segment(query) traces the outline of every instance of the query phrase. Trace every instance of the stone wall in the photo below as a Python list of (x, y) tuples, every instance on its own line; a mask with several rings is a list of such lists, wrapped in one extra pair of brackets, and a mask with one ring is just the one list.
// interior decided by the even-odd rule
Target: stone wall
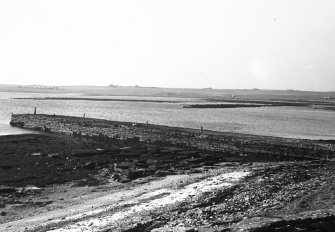
[(280, 138), (274, 137), (250, 135), (234, 133), (227, 133), (193, 129), (144, 124), (78, 117), (36, 114), (14, 114), (11, 118), (11, 125), (24, 128), (49, 132), (61, 133), (84, 138), (106, 140), (112, 138), (142, 141), (148, 143), (157, 143), (182, 147), (202, 150), (210, 152), (219, 152), (232, 154), (236, 156), (243, 157), (253, 156), (254, 158), (267, 156), (270, 159), (278, 159), (288, 157), (308, 159), (315, 159), (334, 160), (335, 156), (335, 147), (334, 142)]

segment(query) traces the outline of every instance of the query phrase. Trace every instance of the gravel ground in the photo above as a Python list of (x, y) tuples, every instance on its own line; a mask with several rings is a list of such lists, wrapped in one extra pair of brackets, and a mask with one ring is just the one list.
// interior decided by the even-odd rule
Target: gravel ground
[(316, 161), (292, 161), (257, 163), (223, 162), (218, 155), (203, 154), (198, 151), (188, 151), (173, 147), (161, 147), (139, 143), (130, 145), (121, 140), (108, 145), (91, 141), (80, 141), (72, 138), (49, 134), (5, 136), (0, 137), (0, 231), (48, 231), (52, 229), (61, 231), (88, 231), (246, 231), (333, 231), (328, 228), (334, 228), (335, 202), (335, 166), (334, 162)]

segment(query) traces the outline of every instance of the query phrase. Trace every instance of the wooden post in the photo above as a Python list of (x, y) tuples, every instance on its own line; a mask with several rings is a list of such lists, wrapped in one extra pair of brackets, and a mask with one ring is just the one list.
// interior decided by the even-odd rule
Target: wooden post
[(201, 133), (203, 133), (203, 126), (201, 126)]
[(36, 115), (36, 107), (34, 107), (34, 115)]

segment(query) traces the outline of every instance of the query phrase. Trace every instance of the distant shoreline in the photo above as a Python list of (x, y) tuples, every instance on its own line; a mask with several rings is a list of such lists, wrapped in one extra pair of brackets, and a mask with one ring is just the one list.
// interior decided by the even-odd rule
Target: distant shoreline
[(132, 99), (124, 99), (98, 98), (83, 98), (65, 97), (41, 97), (39, 98), (14, 98), (12, 99), (27, 100), (61, 100), (78, 101), (82, 100), (83, 101), (112, 101), (131, 102), (143, 102), (162, 103), (179, 103), (182, 101), (164, 100), (158, 100)]
[[(285, 106), (304, 107), (308, 107), (314, 109), (326, 110), (331, 111), (335, 111), (335, 106), (332, 102), (312, 101), (303, 101), (281, 100), (283, 101), (273, 100), (264, 101), (258, 100), (229, 99), (202, 99), (209, 101), (204, 103), (192, 103), (183, 105), (183, 108), (203, 108), (201, 109), (210, 108), (240, 108), (263, 107), (274, 107)], [(121, 102), (135, 102), (158, 103), (185, 103), (185, 101), (167, 100), (134, 99), (108, 98), (71, 97), (35, 97), (31, 98), (14, 98), (12, 99), (25, 100), (51, 100), (84, 101), (88, 101)]]
[(320, 104), (316, 104), (301, 102), (271, 102), (255, 103), (247, 102), (245, 103), (228, 103), (218, 104), (220, 103), (214, 104), (216, 103), (210, 104), (192, 104), (184, 105), (183, 108), (208, 109), (219, 108), (250, 108), (255, 107), (253, 108), (260, 107), (286, 107), (284, 106), (291, 107), (306, 107), (314, 109), (324, 110), (331, 111), (335, 111), (335, 106), (331, 105)]

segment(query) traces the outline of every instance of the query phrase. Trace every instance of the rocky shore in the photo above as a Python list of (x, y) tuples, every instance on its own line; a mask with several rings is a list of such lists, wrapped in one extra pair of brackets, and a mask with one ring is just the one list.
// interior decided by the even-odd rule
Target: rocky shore
[[(316, 141), (275, 138), (166, 127), (153, 125), (126, 123), (92, 119), (57, 116), (31, 115), (23, 117), (35, 120), (25, 121), (12, 120), (13, 125), (39, 130), (41, 134), (0, 136), (0, 230), (7, 231), (118, 231), (274, 231), (332, 231), (335, 220), (335, 165), (332, 160), (334, 145), (333, 141)], [(217, 150), (209, 149), (216, 144), (223, 144)]]

